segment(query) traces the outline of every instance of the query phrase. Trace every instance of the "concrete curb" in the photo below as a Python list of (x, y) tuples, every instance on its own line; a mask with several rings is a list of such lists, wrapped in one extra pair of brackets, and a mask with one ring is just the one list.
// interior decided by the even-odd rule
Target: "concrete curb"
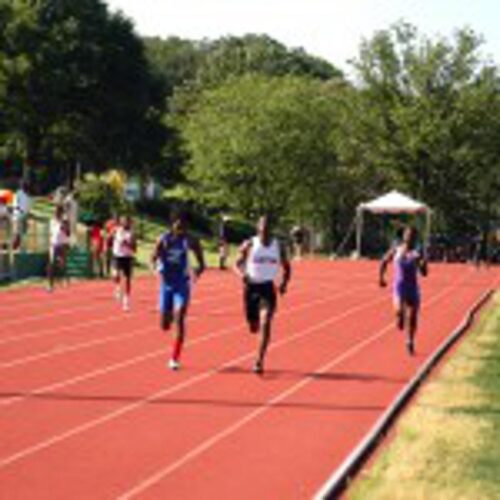
[(466, 314), (459, 326), (445, 339), (431, 357), (420, 368), (416, 374), (402, 390), (392, 404), (380, 417), (366, 436), (358, 445), (314, 496), (314, 500), (329, 500), (338, 498), (348, 485), (355, 474), (384, 437), (387, 431), (421, 384), (428, 376), (432, 370), (453, 345), (470, 327), (477, 313), (492, 296), (495, 290), (491, 289), (482, 295)]

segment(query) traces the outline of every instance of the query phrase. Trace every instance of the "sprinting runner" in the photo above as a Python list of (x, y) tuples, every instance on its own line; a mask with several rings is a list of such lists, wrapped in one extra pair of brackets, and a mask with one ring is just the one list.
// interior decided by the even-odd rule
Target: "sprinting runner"
[(193, 272), (197, 279), (205, 269), (205, 262), (202, 248), (199, 240), (188, 234), (186, 230), (186, 219), (182, 214), (178, 214), (173, 217), (171, 230), (162, 235), (157, 242), (152, 258), (152, 263), (161, 274), (160, 299), (161, 329), (169, 330), (173, 321), (176, 326), (176, 334), (171, 357), (168, 363), (168, 367), (173, 370), (179, 369), (181, 354), (186, 334), (185, 320), (189, 305), (192, 282), (189, 261), (189, 251), (193, 252), (199, 266)]
[(286, 293), (291, 274), (291, 267), (285, 251), (276, 238), (272, 237), (269, 218), (264, 216), (259, 219), (257, 226), (257, 235), (244, 243), (240, 248), (239, 255), (235, 264), (235, 271), (243, 279), (244, 289), (244, 303), (247, 321), (251, 332), (256, 333), (262, 328), (261, 340), (253, 371), (258, 374), (262, 374), (264, 370), (264, 362), (271, 335), (272, 321), (277, 305), (275, 282), (281, 267), (283, 271), (282, 279), (279, 289), (281, 295)]
[(47, 268), (48, 287), (48, 291), (52, 292), (54, 288), (55, 280), (58, 271), (62, 278), (66, 277), (66, 260), (70, 239), (70, 231), (68, 221), (64, 219), (64, 210), (62, 206), (58, 205), (55, 210), (54, 216), (50, 222), (49, 260)]
[(395, 266), (393, 286), (393, 301), (396, 314), (397, 326), (400, 330), (404, 330), (407, 322), (407, 311), (408, 309), (407, 348), (409, 354), (413, 355), (415, 351), (415, 341), (420, 303), (420, 293), (418, 281), (418, 272), (427, 277), (427, 261), (424, 255), (416, 250), (417, 233), (414, 227), (407, 227), (404, 231), (401, 244), (390, 249), (383, 258), (380, 267), (379, 280), (380, 286), (386, 286), (385, 274), (388, 263), (392, 260)]
[[(115, 267), (115, 298), (122, 301), (122, 309), (127, 312), (130, 308), (130, 302), (131, 286), (133, 266), (133, 262), (136, 249), (136, 240), (132, 228), (132, 221), (130, 216), (125, 216), (121, 218), (120, 224), (115, 230), (113, 244), (113, 255)], [(122, 274), (125, 282), (125, 290), (122, 289)]]

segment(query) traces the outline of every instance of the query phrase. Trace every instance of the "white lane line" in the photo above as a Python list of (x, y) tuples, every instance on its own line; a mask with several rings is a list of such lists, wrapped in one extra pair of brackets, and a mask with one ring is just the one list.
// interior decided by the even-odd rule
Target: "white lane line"
[[(66, 346), (62, 343), (49, 350), (35, 354), (0, 363), (0, 369), (7, 369), (59, 355), (84, 349), (90, 348), (95, 346), (122, 340), (132, 337), (145, 334), (159, 327), (153, 326), (146, 329), (136, 329), (126, 334), (121, 333), (107, 337), (103, 337), (86, 342), (71, 344)], [(223, 315), (233, 311), (233, 307), (211, 311), (211, 315)], [(190, 321), (203, 320), (203, 312), (200, 316), (191, 316)], [(298, 292), (294, 297), (298, 295), (306, 294), (306, 292)], [(358, 289), (352, 289), (351, 294)], [(106, 322), (107, 324), (115, 320), (111, 320)], [(87, 325), (81, 324), (82, 328)], [(203, 303), (206, 305), (206, 301)]]
[[(64, 309), (58, 308), (54, 309), (52, 312), (44, 314), (35, 314), (35, 315), (9, 321), (3, 321), (0, 326), (2, 330), (6, 327), (11, 327), (17, 325), (23, 325), (30, 322), (38, 321), (38, 320), (69, 315), (77, 312), (94, 311), (97, 309), (109, 309), (114, 300), (110, 291), (109, 298), (109, 302), (102, 300), (97, 304), (95, 303), (89, 306), (73, 307)], [(231, 293), (231, 287), (227, 286), (218, 288)], [(45, 306), (50, 307), (51, 304), (48, 300)], [(133, 298), (139, 297), (133, 292)], [(10, 313), (6, 310), (6, 314)], [(80, 298), (80, 304), (81, 302), (81, 296)], [(74, 301), (78, 303), (78, 300)]]
[[(0, 469), (8, 466), (77, 435), (130, 413), (148, 404), (201, 382), (217, 374), (222, 369), (229, 367), (234, 364), (249, 359), (255, 355), (254, 349), (225, 363), (217, 369), (212, 369), (190, 378), (185, 381), (163, 390), (154, 393), (139, 401), (125, 405), (115, 410), (58, 434), (17, 452), (0, 460)], [(268, 350), (274, 350), (320, 329), (333, 324), (357, 312), (383, 302), (387, 302), (387, 297), (376, 299), (351, 308), (336, 316), (274, 343)]]
[[(117, 363), (113, 364), (67, 379), (45, 386), (30, 391), (26, 394), (14, 396), (0, 400), (0, 407), (7, 406), (25, 400), (32, 396), (42, 395), (50, 392), (56, 389), (60, 389), (87, 380), (111, 373), (120, 369), (128, 367), (159, 356), (169, 351), (169, 348), (163, 348)], [(319, 305), (332, 302), (340, 297), (348, 296), (357, 291), (357, 289), (353, 289), (349, 291), (330, 296), (326, 299), (319, 299), (303, 303), (301, 306), (287, 307), (277, 313), (277, 317), (281, 317), (281, 315), (299, 312), (305, 309)], [(221, 330), (186, 343), (186, 346), (194, 345), (199, 343), (226, 335), (233, 332), (245, 329), (247, 325), (240, 325), (227, 329)]]
[[(17, 342), (30, 338), (43, 338), (55, 335), (61, 332), (75, 330), (92, 325), (111, 323), (132, 318), (137, 318), (145, 314), (149, 314), (155, 311), (152, 300), (151, 309), (147, 309), (134, 307), (131, 311), (124, 314), (117, 305), (115, 311), (110, 311), (109, 315), (106, 319), (102, 319), (89, 321), (82, 321), (66, 326), (55, 328), (48, 328), (43, 330), (39, 330), (35, 333), (20, 335), (4, 338), (0, 338), (0, 345)], [(228, 289), (228, 291), (211, 297), (207, 300), (196, 300), (192, 302), (198, 307), (213, 301), (219, 301), (225, 297), (233, 297), (232, 291)], [(114, 300), (112, 297), (107, 305), (109, 308)]]
[[(147, 489), (153, 486), (186, 464), (216, 445), (224, 439), (233, 434), (252, 421), (290, 396), (296, 393), (305, 386), (314, 380), (310, 378), (305, 378), (271, 398), (260, 407), (252, 411), (229, 426), (204, 441), (177, 460), (163, 468), (139, 483), (119, 496), (117, 500), (128, 500), (139, 495)], [(315, 373), (320, 374), (327, 372), (337, 365), (354, 355), (386, 334), (395, 327), (392, 321), (372, 335), (353, 346), (343, 353), (316, 370)], [(454, 290), (456, 286), (447, 289), (437, 294), (426, 302), (425, 306), (428, 307), (443, 296), (448, 294), (450, 290)]]

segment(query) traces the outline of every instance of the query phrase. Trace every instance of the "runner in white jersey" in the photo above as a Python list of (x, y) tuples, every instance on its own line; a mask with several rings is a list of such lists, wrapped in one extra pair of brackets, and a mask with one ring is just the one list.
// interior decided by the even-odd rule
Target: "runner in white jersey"
[(246, 316), (250, 331), (255, 334), (262, 328), (262, 334), (257, 358), (254, 367), (254, 373), (263, 374), (265, 358), (271, 335), (272, 320), (275, 312), (277, 303), (275, 283), (281, 270), (283, 271), (279, 290), (282, 295), (286, 292), (291, 273), (291, 268), (286, 253), (276, 238), (271, 237), (269, 218), (264, 216), (259, 219), (257, 227), (257, 235), (243, 244), (240, 249), (238, 258), (235, 264), (235, 271), (244, 281), (244, 300)]
[(47, 269), (48, 289), (51, 293), (54, 289), (56, 274), (60, 274), (61, 277), (65, 277), (68, 283), (68, 278), (66, 274), (66, 259), (69, 246), (70, 231), (68, 222), (64, 217), (64, 212), (63, 207), (58, 205), (55, 210), (54, 216), (51, 220), (49, 229), (50, 235), (49, 259)]
[[(115, 267), (115, 296), (118, 300), (122, 299), (122, 304), (123, 310), (129, 310), (130, 305), (131, 283), (132, 279), (133, 261), (136, 249), (136, 242), (134, 234), (132, 230), (132, 222), (130, 217), (126, 216), (121, 218), (120, 224), (115, 233), (113, 243), (113, 255)], [(122, 274), (125, 281), (125, 291), (122, 293), (121, 281)]]

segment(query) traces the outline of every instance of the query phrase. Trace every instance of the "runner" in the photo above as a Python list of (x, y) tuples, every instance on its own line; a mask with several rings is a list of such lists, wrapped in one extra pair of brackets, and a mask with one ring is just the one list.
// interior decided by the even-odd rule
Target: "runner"
[(304, 249), (304, 243), (305, 237), (304, 230), (301, 226), (297, 225), (292, 228), (290, 235), (293, 249), (294, 259), (301, 260), (303, 255)]
[(68, 281), (66, 274), (66, 262), (67, 252), (69, 247), (70, 235), (69, 223), (64, 217), (64, 210), (62, 205), (56, 206), (54, 216), (50, 222), (50, 235), (49, 262), (47, 267), (48, 291), (51, 292), (54, 290), (55, 279), (58, 272)]
[(172, 354), (167, 366), (172, 370), (179, 370), (181, 353), (186, 334), (185, 320), (190, 300), (192, 278), (189, 263), (189, 251), (192, 251), (197, 261), (198, 266), (193, 273), (197, 279), (205, 269), (205, 264), (203, 252), (200, 242), (186, 232), (186, 219), (182, 214), (178, 214), (173, 217), (171, 231), (167, 232), (159, 238), (152, 256), (152, 265), (160, 271), (161, 275), (160, 300), (161, 328), (165, 330), (169, 330), (173, 321), (176, 325), (176, 334)]
[[(127, 312), (130, 308), (130, 302), (131, 286), (133, 266), (133, 262), (136, 249), (136, 242), (132, 227), (132, 221), (130, 216), (125, 216), (120, 219), (120, 224), (115, 230), (113, 242), (113, 256), (115, 267), (115, 298), (122, 301), (122, 309)], [(125, 292), (122, 288), (122, 274), (125, 282)]]
[(27, 192), (28, 188), (28, 185), (26, 181), (22, 181), (19, 186), (19, 188), (15, 194), (12, 210), (12, 217), (14, 233), (13, 249), (18, 250), (21, 246), (23, 238), (27, 232), (28, 222), (32, 205), (31, 199)]
[(407, 322), (407, 311), (408, 309), (407, 350), (410, 355), (415, 354), (415, 339), (418, 321), (420, 302), (420, 293), (418, 281), (418, 272), (427, 277), (427, 262), (424, 255), (416, 249), (417, 233), (414, 227), (408, 227), (404, 229), (402, 243), (390, 249), (383, 258), (380, 267), (379, 280), (380, 286), (386, 287), (385, 274), (388, 263), (392, 260), (395, 266), (393, 286), (393, 300), (398, 329), (403, 331)]
[(271, 335), (272, 321), (276, 308), (277, 303), (275, 283), (280, 267), (283, 271), (282, 279), (279, 289), (281, 295), (286, 293), (291, 274), (291, 268), (285, 251), (276, 238), (272, 238), (269, 218), (264, 216), (259, 219), (257, 227), (257, 235), (243, 244), (240, 249), (238, 258), (235, 264), (235, 271), (243, 279), (244, 289), (244, 302), (247, 322), (252, 333), (258, 333), (262, 326), (261, 340), (253, 371), (258, 374), (262, 374), (264, 370), (264, 362)]

